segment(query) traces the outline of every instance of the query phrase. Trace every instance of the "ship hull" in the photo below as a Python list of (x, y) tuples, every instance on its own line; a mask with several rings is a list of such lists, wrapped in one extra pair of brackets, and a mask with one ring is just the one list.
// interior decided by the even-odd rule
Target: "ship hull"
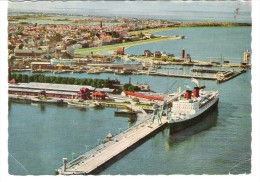
[(202, 113), (197, 116), (190, 119), (185, 120), (180, 122), (169, 122), (170, 132), (170, 134), (172, 134), (180, 131), (190, 127), (202, 121), (203, 117), (208, 114), (209, 114), (209, 112), (213, 109), (217, 107), (219, 99), (217, 99), (214, 104), (213, 104)]
[(64, 103), (62, 101), (56, 100), (41, 100), (35, 99), (31, 99), (32, 102), (41, 103)]

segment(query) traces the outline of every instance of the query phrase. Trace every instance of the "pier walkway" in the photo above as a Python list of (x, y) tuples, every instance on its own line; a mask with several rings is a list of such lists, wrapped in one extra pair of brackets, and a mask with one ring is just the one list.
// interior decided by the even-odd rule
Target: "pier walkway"
[[(206, 76), (194, 75), (178, 74), (171, 74), (159, 72), (150, 72), (149, 75), (156, 76), (172, 77), (185, 78), (192, 78), (204, 80), (216, 80), (218, 84), (219, 83), (225, 82), (245, 72), (245, 70), (235, 71), (231, 71), (233, 70), (225, 72), (222, 77), (218, 77), (217, 74), (214, 76)], [(221, 74), (221, 71), (220, 72)]]
[(179, 74), (171, 74), (159, 72), (152, 72), (150, 73), (149, 74), (149, 75), (156, 76), (172, 77), (187, 78), (203, 79), (208, 80), (217, 80), (217, 78), (216, 77), (204, 76), (195, 75)]
[(64, 171), (64, 166), (63, 166), (56, 170), (57, 174), (66, 175), (81, 175), (94, 174), (98, 171), (102, 170), (107, 163), (110, 162), (121, 154), (130, 150), (134, 148), (138, 144), (157, 132), (164, 128), (167, 124), (167, 119), (163, 116), (161, 122), (159, 125), (156, 119), (151, 125), (150, 122), (150, 118), (138, 124), (115, 136), (111, 138), (111, 140), (103, 144), (101, 144), (82, 155), (81, 155), (68, 163)]

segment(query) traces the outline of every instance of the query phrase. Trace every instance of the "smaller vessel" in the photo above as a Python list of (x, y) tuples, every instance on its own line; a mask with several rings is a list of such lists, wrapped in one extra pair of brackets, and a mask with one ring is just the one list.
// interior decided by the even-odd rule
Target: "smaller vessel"
[(185, 63), (187, 62), (180, 64), (183, 66), (193, 66), (195, 64), (193, 63)]
[(75, 70), (71, 73), (84, 73), (86, 71), (82, 70)]
[(94, 103), (80, 102), (68, 102), (68, 105), (72, 106), (81, 107), (88, 107), (93, 108), (98, 107), (101, 105), (98, 103)]
[(117, 70), (116, 72), (115, 70), (115, 74), (120, 75), (129, 75), (133, 73), (131, 71), (123, 70)]
[(68, 102), (68, 105), (71, 106), (80, 107), (84, 107), (85, 109), (86, 105), (86, 104), (78, 102)]
[(36, 70), (32, 70), (31, 73), (43, 73), (44, 71), (40, 69)]
[(200, 64), (196, 64), (196, 66), (208, 67), (212, 67), (213, 65), (210, 63), (198, 63)]
[(132, 116), (136, 116), (136, 112), (125, 109), (117, 111), (114, 111), (115, 116), (126, 116), (127, 117)]
[(88, 70), (87, 73), (90, 74), (99, 74), (103, 72), (97, 69), (90, 69), (92, 70)]
[(61, 99), (55, 100), (51, 98), (45, 97), (36, 97), (31, 99), (32, 102), (45, 103), (63, 103), (63, 100)]

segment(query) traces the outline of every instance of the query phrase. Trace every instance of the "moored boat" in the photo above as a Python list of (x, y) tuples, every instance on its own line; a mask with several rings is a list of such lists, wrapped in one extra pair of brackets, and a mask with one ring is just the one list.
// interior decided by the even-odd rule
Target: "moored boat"
[(63, 100), (62, 99), (56, 100), (50, 98), (46, 98), (45, 96), (45, 98), (35, 97), (36, 98), (31, 98), (32, 103), (33, 102), (44, 103), (63, 103)]
[(68, 105), (78, 107), (90, 107), (91, 108), (98, 107), (101, 105), (97, 103), (93, 103), (79, 102), (68, 102)]
[(171, 105), (172, 105), (170, 112), (168, 116), (170, 118), (168, 122), (170, 126), (172, 131), (176, 132), (182, 130), (191, 126), (201, 121), (198, 119), (204, 114), (206, 113), (212, 108), (218, 104), (219, 98), (219, 92), (217, 91), (204, 91), (205, 86), (201, 87), (200, 88), (198, 84), (197, 87), (194, 87), (193, 92), (190, 90), (186, 90), (186, 92), (180, 95), (172, 101)]

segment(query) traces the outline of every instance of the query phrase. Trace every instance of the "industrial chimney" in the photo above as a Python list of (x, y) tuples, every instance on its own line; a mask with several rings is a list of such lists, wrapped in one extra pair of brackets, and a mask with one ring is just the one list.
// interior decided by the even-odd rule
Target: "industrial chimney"
[(184, 59), (185, 55), (185, 50), (183, 48), (182, 53), (182, 59)]

